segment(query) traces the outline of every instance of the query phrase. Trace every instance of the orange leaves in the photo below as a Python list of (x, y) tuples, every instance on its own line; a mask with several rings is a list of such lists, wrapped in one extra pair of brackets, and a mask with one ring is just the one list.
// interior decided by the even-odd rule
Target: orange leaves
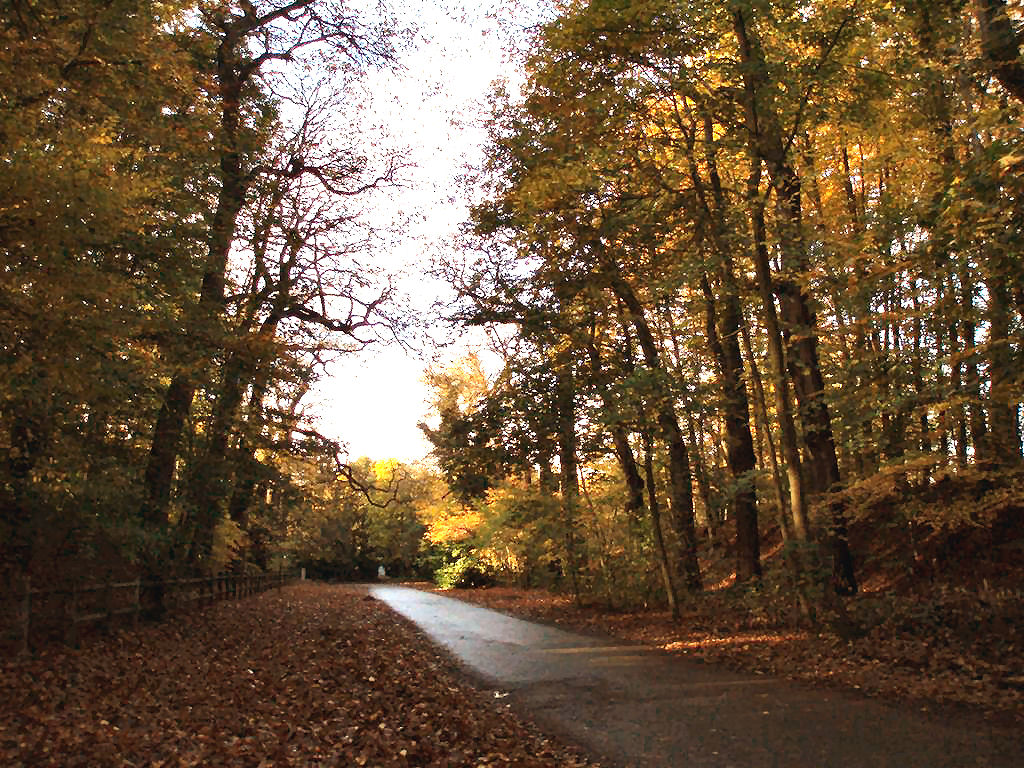
[(586, 761), (548, 743), (487, 695), (464, 685), (451, 665), (410, 625), (356, 587), (306, 584), (240, 602), (214, 605), (194, 618), (176, 617), (163, 624), (98, 640), (81, 651), (55, 650), (26, 661), (6, 661), (0, 668), (0, 764), (58, 766), (154, 765), (289, 766), (325, 765), (378, 767), (512, 765), (524, 766), (587, 765)]
[(427, 527), (426, 537), (431, 543), (440, 544), (448, 544), (462, 541), (474, 535), (483, 523), (483, 516), (477, 509), (466, 507), (452, 501), (443, 501), (422, 511), (421, 516)]

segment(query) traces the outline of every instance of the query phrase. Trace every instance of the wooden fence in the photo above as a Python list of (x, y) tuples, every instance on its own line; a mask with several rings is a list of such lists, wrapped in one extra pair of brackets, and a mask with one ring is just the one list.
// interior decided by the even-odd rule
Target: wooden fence
[(146, 609), (146, 595), (160, 594), (161, 611), (183, 610), (224, 600), (238, 599), (280, 587), (301, 577), (299, 571), (280, 571), (276, 573), (246, 574), (225, 573), (204, 577), (109, 582), (58, 588), (34, 588), (27, 576), (22, 583), (22, 588), (14, 597), (17, 604), (14, 613), (15, 618), (9, 638), (14, 640), (19, 652), (28, 652), (39, 623), (36, 619), (45, 618), (46, 631), (52, 636), (56, 624), (66, 644), (77, 647), (83, 626), (100, 624), (110, 628), (118, 621), (126, 621), (135, 626)]

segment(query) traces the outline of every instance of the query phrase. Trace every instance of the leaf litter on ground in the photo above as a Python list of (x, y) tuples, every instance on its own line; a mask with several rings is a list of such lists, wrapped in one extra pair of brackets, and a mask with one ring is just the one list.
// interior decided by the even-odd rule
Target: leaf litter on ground
[(555, 742), (515, 715), (493, 692), (473, 688), (448, 656), (437, 650), (415, 627), (357, 586), (303, 583), (241, 601), (211, 605), (190, 616), (173, 616), (160, 623), (89, 639), (80, 651), (55, 645), (30, 658), (6, 659), (0, 666), (0, 766), (372, 766), (381, 768), (482, 766), (577, 767), (597, 765), (571, 747)]

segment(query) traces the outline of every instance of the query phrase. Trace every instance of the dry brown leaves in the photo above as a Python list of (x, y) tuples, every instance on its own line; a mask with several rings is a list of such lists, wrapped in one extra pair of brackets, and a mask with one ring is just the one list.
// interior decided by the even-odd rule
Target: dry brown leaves
[(7, 660), (0, 667), (0, 765), (9, 766), (409, 766), (591, 766), (585, 758), (547, 739), (487, 695), (467, 685), (453, 665), (407, 622), (357, 587), (302, 584), (242, 601), (211, 606), (191, 617), (173, 617), (163, 623), (91, 640), (82, 651), (56, 647), (28, 660)]
[(848, 642), (832, 634), (752, 625), (750, 614), (719, 600), (711, 610), (690, 613), (676, 623), (667, 612), (646, 611), (621, 613), (574, 605), (571, 597), (535, 590), (495, 587), (484, 589), (450, 591), (445, 594), (511, 614), (586, 632), (607, 635), (630, 642), (659, 647), (692, 659), (746, 671), (851, 688), (925, 709), (935, 705), (965, 706), (983, 715), (1024, 724), (1024, 670), (1017, 626), (986, 626), (975, 620), (984, 613), (977, 605), (960, 604), (949, 598), (927, 600), (928, 610), (910, 603), (893, 607), (894, 618), (878, 625), (865, 636)]

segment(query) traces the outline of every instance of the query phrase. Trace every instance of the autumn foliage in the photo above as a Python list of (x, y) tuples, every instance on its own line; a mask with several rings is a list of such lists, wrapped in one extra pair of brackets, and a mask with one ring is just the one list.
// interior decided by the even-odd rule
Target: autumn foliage
[(549, 741), (511, 714), (491, 693), (468, 686), (449, 658), (440, 653), (408, 623), (358, 588), (304, 584), (235, 603), (215, 605), (192, 617), (181, 616), (137, 631), (93, 639), (81, 652), (57, 647), (30, 659), (4, 661), (0, 671), (0, 763), (6, 766), (357, 766), (585, 766), (589, 761)]

